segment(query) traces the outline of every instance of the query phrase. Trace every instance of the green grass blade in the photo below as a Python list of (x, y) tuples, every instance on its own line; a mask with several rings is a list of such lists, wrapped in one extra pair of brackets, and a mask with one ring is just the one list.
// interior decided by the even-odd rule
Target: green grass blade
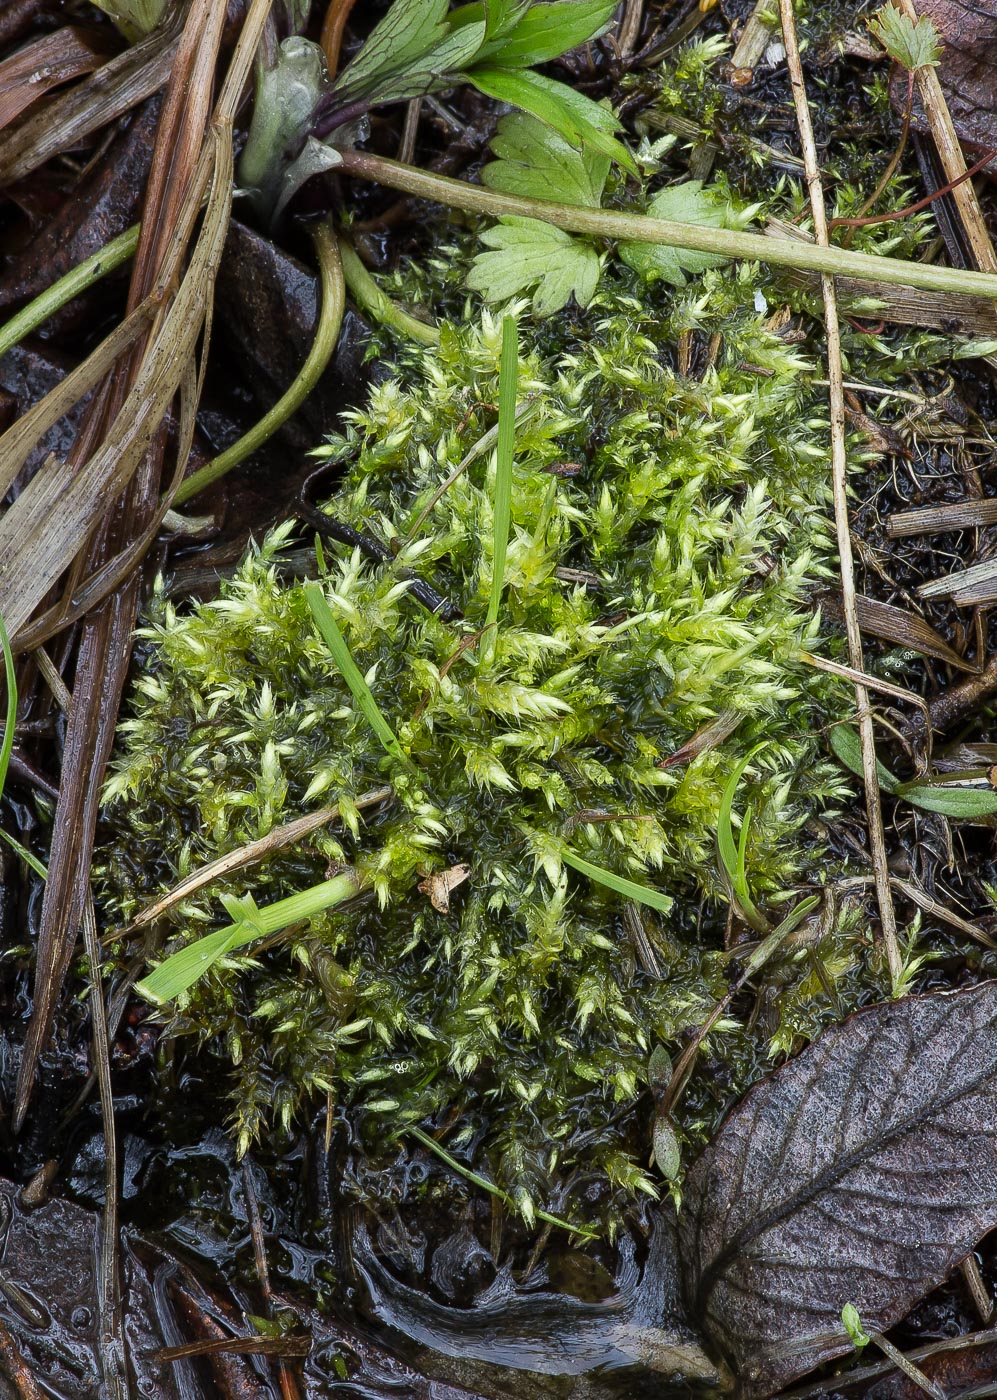
[(0, 827), (0, 838), (37, 874), (44, 880), (47, 879), (47, 867), (17, 839)]
[(669, 912), (673, 903), (672, 898), (664, 893), (637, 883), (565, 850), (561, 853), (564, 862), (581, 874), (611, 890), (623, 896), (665, 913)]
[[(503, 318), (499, 390), (498, 429), (493, 520), (494, 537), (491, 593), (485, 626), (493, 629), (497, 623), (504, 585), (511, 516), (512, 486), (518, 376), (518, 331), (514, 317), (507, 316)], [(493, 645), (494, 629), (491, 635)]]
[(748, 813), (742, 821), (741, 840), (737, 843), (734, 838), (731, 818), (734, 797), (744, 771), (758, 751), (757, 745), (735, 767), (723, 793), (717, 819), (717, 842), (719, 857), (730, 882), (732, 891), (747, 922), (758, 931), (767, 932), (769, 925), (751, 899), (745, 867)]
[[(512, 1197), (495, 1184), (462, 1164), (449, 1153), (432, 1137), (416, 1126), (410, 1126), (404, 1130), (426, 1148), (435, 1154), (452, 1169), (471, 1183), (502, 1200), (511, 1210), (515, 1210), (515, 1204)], [(595, 1233), (542, 1210), (536, 1210), (537, 1217), (552, 1225), (556, 1226), (582, 1238), (591, 1239), (599, 1238)]]
[(351, 873), (342, 873), (329, 880), (260, 909), (237, 900), (226, 900), (227, 907), (251, 912), (251, 917), (243, 918), (192, 942), (169, 957), (146, 978), (136, 984), (136, 991), (152, 1003), (159, 1005), (171, 1000), (190, 987), (215, 963), (230, 951), (343, 902), (358, 892), (357, 878)]
[(303, 589), (317, 627), (361, 712), (387, 753), (398, 761), (408, 763), (407, 756), (383, 716), (364, 678), (353, 659), (346, 642), (326, 601), (321, 585), (310, 581)]

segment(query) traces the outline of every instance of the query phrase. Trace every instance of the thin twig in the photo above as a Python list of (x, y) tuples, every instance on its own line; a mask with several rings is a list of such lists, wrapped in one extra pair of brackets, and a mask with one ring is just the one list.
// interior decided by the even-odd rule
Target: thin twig
[(104, 1139), (105, 1197), (101, 1226), (98, 1265), (98, 1321), (102, 1376), (108, 1400), (126, 1400), (127, 1369), (123, 1329), (118, 1256), (118, 1164), (113, 1094), (111, 1081), (108, 1026), (100, 973), (101, 952), (92, 897), (88, 896), (84, 904), (82, 921), (85, 947), (90, 966), (90, 1003), (93, 1053), (100, 1100)]
[[(841, 578), (843, 607), (851, 668), (856, 672), (864, 673), (862, 641), (857, 613), (856, 592), (848, 511), (846, 430), (840, 333), (833, 277), (825, 272), (821, 278), (826, 330), (831, 438), (832, 488)], [(882, 817), (874, 733), (867, 686), (856, 683), (855, 690), (862, 750), (870, 845), (884, 942), (892, 983), (898, 985), (902, 970)], [(827, 249), (829, 243), (825, 203), (794, 20), (793, 0), (780, 0), (780, 16), (817, 244)]]

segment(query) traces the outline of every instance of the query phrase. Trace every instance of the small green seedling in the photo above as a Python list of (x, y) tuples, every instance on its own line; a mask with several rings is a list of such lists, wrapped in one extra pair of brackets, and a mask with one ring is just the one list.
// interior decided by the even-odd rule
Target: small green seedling
[(858, 1311), (852, 1303), (848, 1303), (843, 1307), (841, 1317), (845, 1330), (856, 1349), (861, 1350), (871, 1343), (872, 1339), (863, 1329)]

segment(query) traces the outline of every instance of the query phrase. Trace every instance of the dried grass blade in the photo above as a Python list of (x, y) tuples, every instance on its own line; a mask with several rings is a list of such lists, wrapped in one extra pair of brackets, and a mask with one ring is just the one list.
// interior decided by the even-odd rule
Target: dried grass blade
[(961, 657), (929, 623), (919, 616), (904, 609), (858, 594), (856, 602), (859, 625), (863, 632), (917, 651), (958, 669), (971, 672), (979, 672), (980, 666)]
[(920, 597), (949, 597), (959, 604), (988, 601), (997, 596), (997, 559), (991, 559), (981, 563), (920, 585), (917, 590)]
[(5, 128), (33, 103), (53, 88), (92, 72), (107, 60), (108, 52), (93, 43), (93, 33), (70, 26), (65, 26), (24, 46), (0, 64), (0, 129)]
[(992, 497), (934, 506), (929, 506), (895, 513), (885, 519), (887, 537), (892, 539), (972, 528), (981, 528), (997, 523), (997, 497)]
[(84, 83), (47, 103), (0, 138), (0, 184), (7, 184), (26, 177), (53, 156), (70, 147), (116, 119), (161, 88), (169, 78), (179, 44), (180, 20), (178, 15), (172, 22), (100, 68)]
[(50, 459), (49, 469), (39, 472), (0, 522), (0, 611), (7, 615), (13, 636), (24, 627), (50, 587), (55, 583), (109, 505), (130, 480), (153, 441), (192, 356), (203, 324), (204, 308), (227, 231), (231, 189), (231, 150), (219, 151), (219, 164), (202, 234), (178, 293), (143, 361), (125, 402), (99, 448), (81, 468)]
[(44, 435), (79, 402), (109, 373), (120, 356), (133, 345), (147, 327), (156, 308), (150, 299), (141, 305), (114, 329), (96, 349), (53, 389), (10, 427), (0, 438), (0, 498), (6, 495), (31, 452)]
[[(229, 221), (233, 180), (230, 116), (206, 130), (212, 81), (225, 11), (211, 0), (196, 0), (190, 8), (156, 143), (161, 157), (147, 197), (130, 293), (132, 305), (156, 286), (168, 286), (183, 257), (179, 239), (192, 228), (208, 177), (212, 184), (200, 235), (175, 297), (154, 328), (142, 359), (134, 352), (123, 395), (111, 394), (111, 408), (121, 407), (99, 445), (72, 478), (64, 495), (52, 499), (52, 472), (28, 500), (36, 546), (31, 568), (54, 581), (66, 563), (66, 542), (73, 550), (138, 472), (114, 526), (99, 532), (99, 544), (90, 556), (99, 560), (109, 544), (140, 529), (156, 506), (164, 435), (160, 428), (178, 386), (186, 382), (189, 400), (195, 349), (205, 321)], [(134, 578), (101, 608), (84, 630), (69, 728), (52, 859), (39, 932), (34, 1007), (18, 1079), (13, 1120), (16, 1131), (23, 1122), (38, 1060), (70, 960), (86, 892), (100, 789), (114, 734), (118, 699), (126, 671), (138, 592)], [(253, 0), (231, 67), (239, 69), (240, 93), (271, 0)], [(14, 594), (22, 623), (40, 600), (37, 583), (21, 590), (2, 555), (0, 585)], [(22, 496), (0, 524), (0, 539), (8, 538), (12, 555), (24, 548), (16, 533)], [(46, 490), (54, 519), (44, 526), (37, 512)]]
[[(338, 819), (340, 815), (340, 805), (334, 804), (275, 828), (259, 839), (236, 849), (191, 873), (168, 893), (141, 911), (128, 927), (115, 934), (115, 938), (125, 937), (159, 918), (198, 890), (236, 871), (266, 859), (278, 851), (297, 844), (307, 836)], [(393, 796), (394, 788), (386, 785), (355, 798), (353, 805), (359, 812), (387, 801)]]

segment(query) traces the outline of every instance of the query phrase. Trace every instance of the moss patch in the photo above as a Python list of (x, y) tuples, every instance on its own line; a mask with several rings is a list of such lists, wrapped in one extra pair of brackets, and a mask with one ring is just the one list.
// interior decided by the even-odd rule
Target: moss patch
[[(106, 909), (124, 919), (187, 872), (325, 801), (344, 804), (345, 824), (180, 905), (170, 918), (168, 949), (220, 925), (219, 891), (271, 901), (351, 864), (372, 886), (367, 899), (314, 918), (254, 956), (230, 955), (176, 1004), (169, 1027), (198, 1036), (229, 1064), (233, 1125), (243, 1146), (331, 1095), (373, 1144), (415, 1123), (451, 1127), (446, 1143), (511, 1193), (527, 1217), (538, 1204), (582, 1220), (611, 1205), (615, 1191), (654, 1190), (631, 1113), (655, 1045), (676, 1046), (726, 988), (725, 891), (714, 844), (720, 795), (736, 762), (755, 748), (734, 810), (752, 809), (747, 868), (754, 901), (778, 919), (807, 885), (820, 884), (827, 854), (803, 827), (842, 793), (841, 773), (820, 758), (827, 707), (847, 714), (847, 693), (800, 662), (799, 649), (818, 646), (818, 622), (807, 591), (829, 568), (826, 429), (807, 363), (753, 307), (750, 270), (717, 270), (672, 310), (610, 289), (577, 321), (566, 315), (521, 362), (513, 514), (503, 611), (490, 648), (478, 646), (491, 586), (493, 450), (472, 451), (496, 422), (499, 322), (444, 327), (441, 349), (415, 353), (399, 376), (386, 379), (327, 453), (345, 468), (334, 516), (397, 551), (393, 565), (375, 567), (346, 547), (325, 545), (325, 594), (353, 655), (408, 758), (403, 765), (385, 756), (331, 660), (286, 555), (292, 527), (280, 528), (249, 555), (217, 601), (182, 612), (158, 598), (144, 633), (144, 661), (107, 794), (102, 890)], [(727, 1019), (710, 1042), (729, 1065), (715, 1090), (689, 1096), (682, 1131), (697, 1137), (798, 1028), (838, 1014), (833, 988), (857, 982), (858, 939), (828, 934), (815, 952), (795, 943), (778, 969), (774, 1016), (747, 1029)], [(670, 895), (668, 915), (628, 902), (577, 872), (568, 854)], [(413, 598), (409, 570), (462, 608), (463, 620), (446, 622)], [(470, 872), (443, 913), (426, 895), (428, 877), (464, 864)], [(718, 716), (732, 732), (688, 761), (669, 760)], [(698, 365), (679, 374), (674, 343), (692, 319), (700, 330)], [(396, 798), (373, 816), (355, 812), (350, 800), (389, 781)], [(564, 1182), (580, 1170), (596, 1194), (562, 1199)], [(470, 454), (473, 460), (433, 505), (439, 487)]]

